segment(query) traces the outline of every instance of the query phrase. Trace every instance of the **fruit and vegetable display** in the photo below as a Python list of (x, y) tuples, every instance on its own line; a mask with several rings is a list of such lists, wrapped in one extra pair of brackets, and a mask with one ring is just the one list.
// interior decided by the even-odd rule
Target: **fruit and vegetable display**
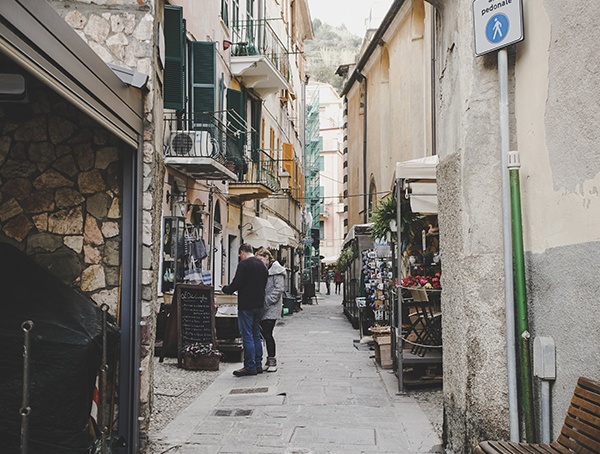
[(410, 275), (401, 279), (401, 286), (409, 288), (419, 288), (417, 287), (433, 290), (441, 290), (441, 274), (442, 273), (438, 272), (432, 275), (416, 275), (414, 276)]

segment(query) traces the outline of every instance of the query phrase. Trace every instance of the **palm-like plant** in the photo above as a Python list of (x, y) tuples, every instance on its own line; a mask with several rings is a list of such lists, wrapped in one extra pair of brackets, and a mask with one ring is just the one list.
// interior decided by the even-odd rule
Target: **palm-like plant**
[[(380, 200), (373, 214), (372, 219), (371, 236), (374, 240), (381, 239), (387, 239), (389, 233), (389, 239), (394, 242), (397, 242), (397, 231), (391, 231), (390, 222), (397, 223), (397, 199), (392, 196)], [(409, 243), (413, 242), (418, 233), (418, 222), (423, 216), (412, 211), (409, 200), (403, 197), (401, 199), (401, 225), (399, 226), (402, 238)]]

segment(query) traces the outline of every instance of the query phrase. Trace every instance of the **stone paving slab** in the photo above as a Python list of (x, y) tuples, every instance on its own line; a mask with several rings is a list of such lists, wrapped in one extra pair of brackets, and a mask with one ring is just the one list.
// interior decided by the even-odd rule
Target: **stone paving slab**
[(397, 395), (397, 378), (393, 372), (377, 367), (371, 350), (355, 348), (354, 342), (359, 334), (342, 315), (341, 296), (332, 295), (319, 299), (319, 305), (305, 306), (303, 311), (285, 318), (276, 325), (275, 336), (277, 342), (279, 371), (248, 377), (234, 377), (231, 373), (241, 365), (222, 363), (222, 373), (197, 399), (156, 436), (169, 454), (272, 454), (350, 454), (375, 453), (416, 454), (442, 451), (441, 443), (430, 422), (414, 399), (406, 395)]

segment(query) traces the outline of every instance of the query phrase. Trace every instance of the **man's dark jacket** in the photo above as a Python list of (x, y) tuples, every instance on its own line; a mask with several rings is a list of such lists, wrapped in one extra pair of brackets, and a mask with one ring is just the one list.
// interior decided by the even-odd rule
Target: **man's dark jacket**
[(264, 307), (265, 293), (265, 289), (268, 276), (268, 272), (267, 268), (261, 260), (254, 256), (251, 256), (239, 263), (233, 281), (228, 285), (223, 286), (222, 291), (226, 294), (232, 294), (238, 290), (238, 310), (245, 310)]

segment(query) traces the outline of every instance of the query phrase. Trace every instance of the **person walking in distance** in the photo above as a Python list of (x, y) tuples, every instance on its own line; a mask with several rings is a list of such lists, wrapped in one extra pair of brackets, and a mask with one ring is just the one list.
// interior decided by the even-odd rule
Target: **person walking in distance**
[(267, 352), (267, 357), (264, 370), (267, 372), (274, 372), (277, 370), (276, 351), (276, 344), (273, 335), (273, 331), (277, 320), (281, 318), (282, 310), (282, 295), (283, 297), (286, 270), (271, 254), (268, 250), (262, 249), (257, 252), (257, 257), (261, 259), (268, 269), (268, 277), (265, 292), (265, 308), (260, 325), (262, 334), (265, 341)]
[(344, 278), (342, 273), (338, 270), (337, 269), (334, 275), (335, 291), (336, 295), (341, 293), (341, 285), (343, 282)]
[(236, 290), (238, 294), (238, 326), (242, 340), (244, 355), (244, 367), (232, 373), (236, 376), (244, 376), (262, 374), (262, 362), (263, 352), (260, 334), (260, 321), (263, 313), (265, 296), (265, 290), (268, 274), (267, 269), (261, 260), (254, 256), (252, 246), (243, 243), (239, 248), (239, 261), (234, 278), (230, 284), (223, 286), (222, 291), (226, 294), (233, 294)]
[(328, 295), (330, 295), (330, 291), (332, 276), (330, 271), (328, 269), (325, 274), (326, 293)]

